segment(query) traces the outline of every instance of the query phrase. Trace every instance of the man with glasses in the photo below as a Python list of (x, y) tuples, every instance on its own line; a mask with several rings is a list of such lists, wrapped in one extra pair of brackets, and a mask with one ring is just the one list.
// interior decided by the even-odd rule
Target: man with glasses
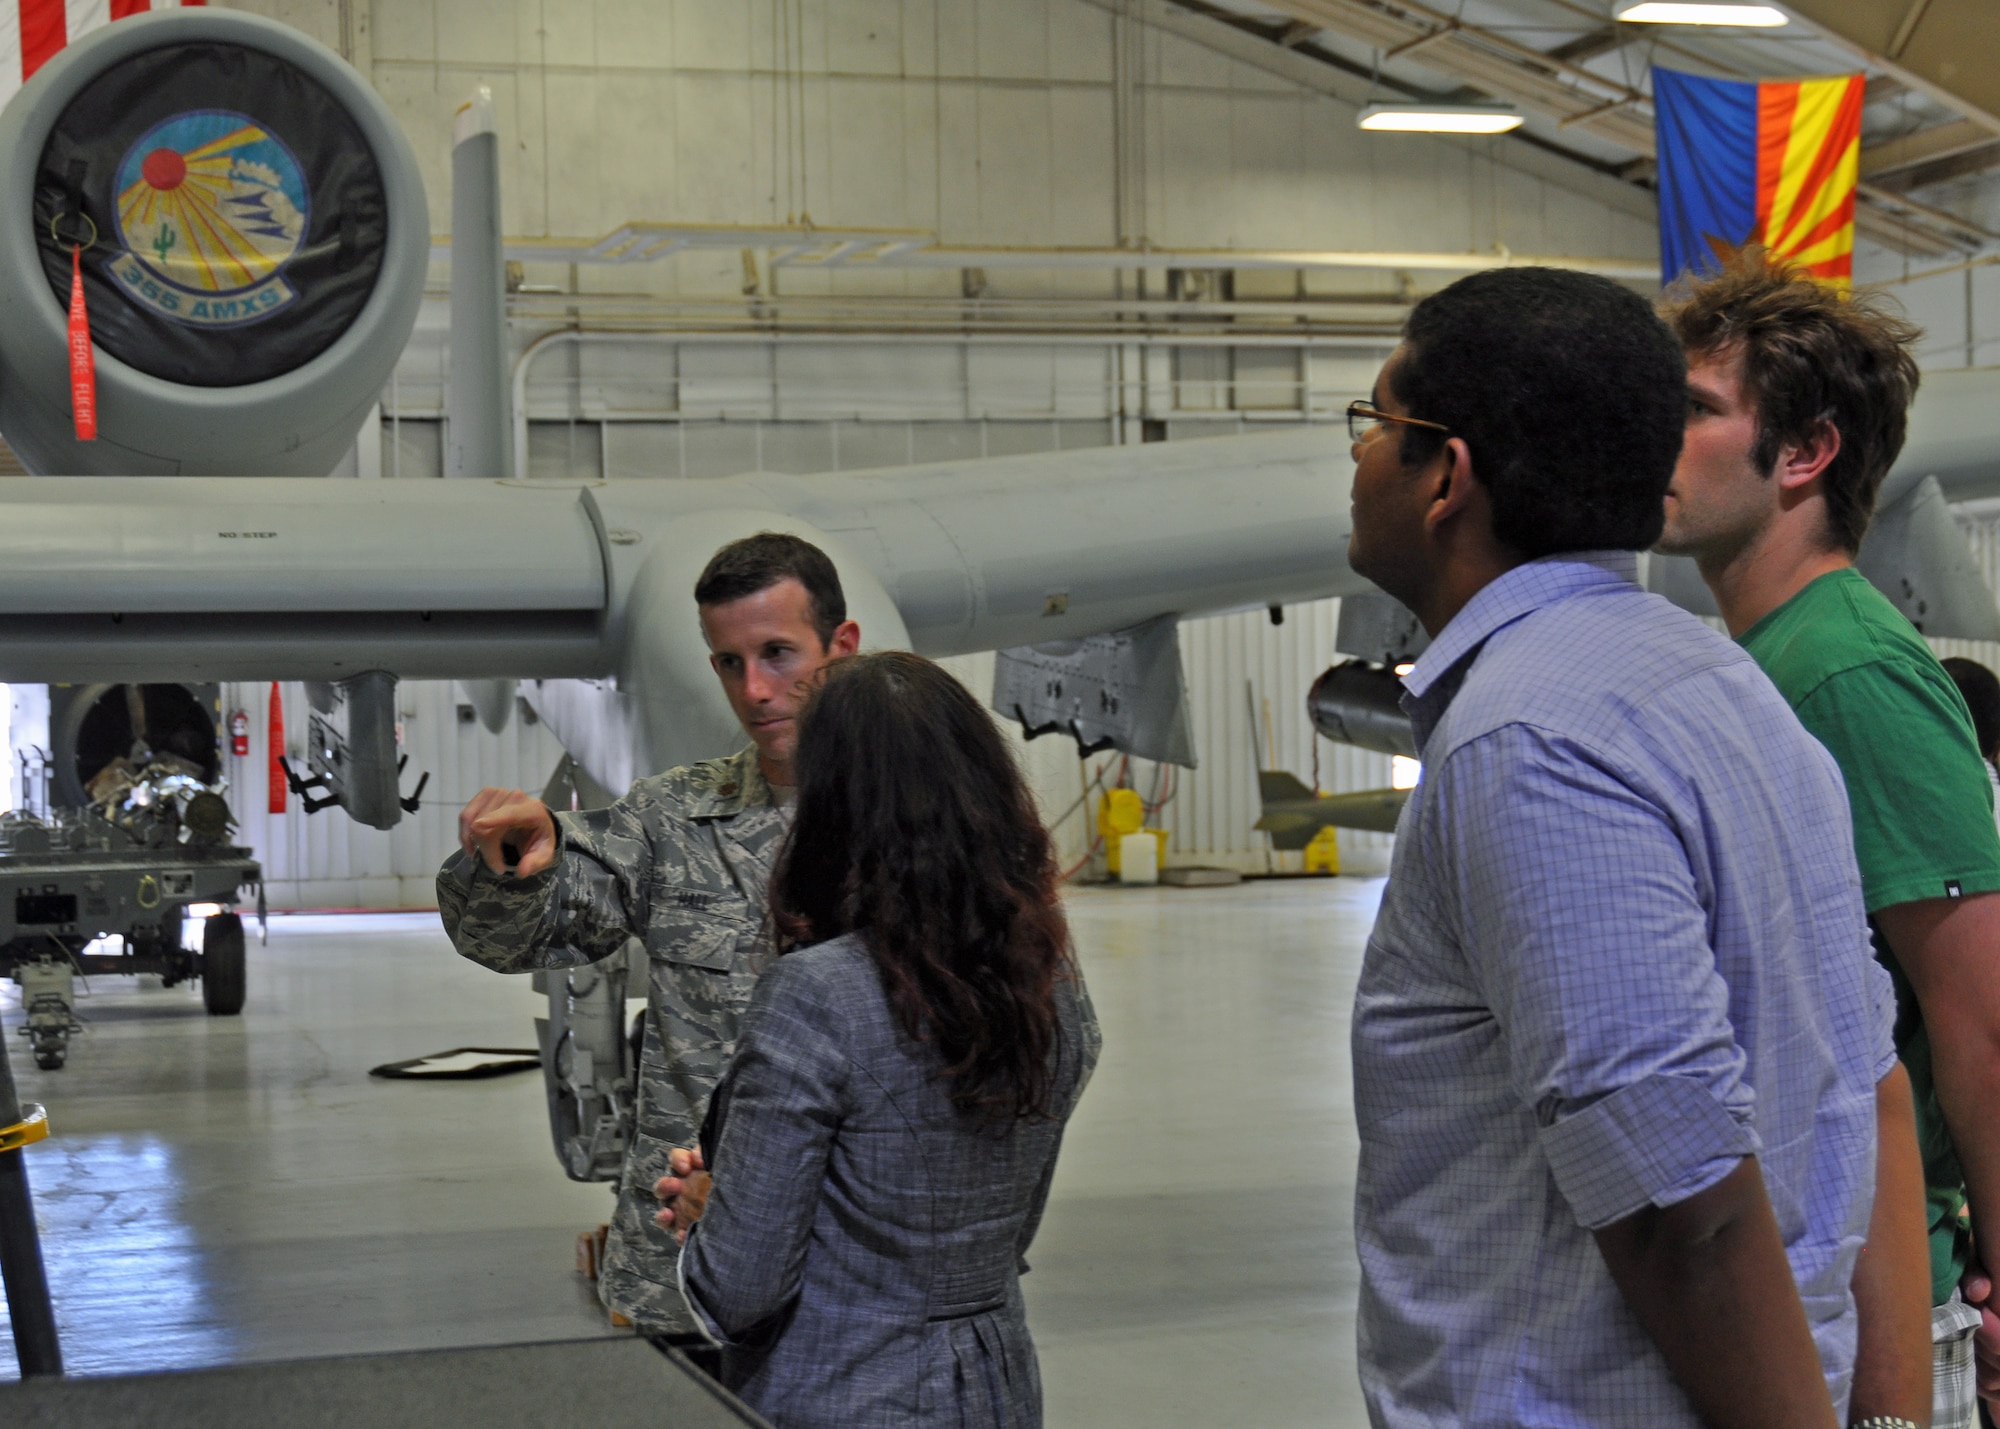
[(1382, 907), (1363, 962), (1352, 1033), (1360, 1158), (1356, 1203), (1361, 1378), (1376, 1426), (1834, 1426), (1846, 1420), (1858, 1322), (1850, 1286), (1874, 1195), (1877, 1084), (1894, 1066), (1888, 981), (1869, 953), (1838, 771), (1742, 650), (1635, 584), (1636, 553), (1656, 540), (1684, 421), (1685, 370), (1677, 343), (1637, 295), (1592, 275), (1526, 267), (1470, 276), (1419, 304), (1369, 403), (1349, 410), (1356, 440), (1349, 564), (1415, 611), (1433, 639), (1404, 682), (1425, 772), (1402, 817)]

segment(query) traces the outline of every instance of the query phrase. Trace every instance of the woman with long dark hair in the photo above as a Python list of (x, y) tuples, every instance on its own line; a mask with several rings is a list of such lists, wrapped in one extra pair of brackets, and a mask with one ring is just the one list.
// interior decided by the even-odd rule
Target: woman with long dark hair
[(1097, 1057), (1097, 1028), (1070, 952), (1050, 840), (996, 723), (952, 676), (917, 655), (883, 652), (834, 665), (799, 718), (795, 822), (774, 870), (770, 901), (780, 959), (761, 977), (734, 1056), (718, 1088), (703, 1139), (712, 1188), (691, 1153), (675, 1152), (677, 1176), (661, 1180), (662, 1221), (687, 1233), (680, 1274), (690, 1304), (722, 1346), (722, 1381), (780, 1428), (1040, 1425), (1041, 1387), (1018, 1279), (1045, 1202), (1064, 1125)]

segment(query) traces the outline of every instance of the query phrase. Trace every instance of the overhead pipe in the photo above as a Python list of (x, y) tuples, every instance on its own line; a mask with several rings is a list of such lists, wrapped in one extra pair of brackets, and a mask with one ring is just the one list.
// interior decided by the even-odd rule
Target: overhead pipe
[[(1203, 269), (1363, 269), (1468, 272), (1511, 266), (1554, 266), (1632, 280), (1658, 280), (1656, 260), (1601, 256), (1516, 254), (1501, 244), (1490, 251), (1253, 249), (1243, 250), (1185, 247), (948, 246), (927, 231), (902, 229), (826, 229), (798, 226), (673, 224), (631, 220), (597, 239), (560, 237), (504, 239), (505, 256), (516, 261), (616, 265), (654, 261), (697, 248), (772, 249), (772, 266), (859, 269), (914, 268), (994, 268), (1128, 270)], [(1628, 103), (1645, 97), (1619, 87), (1612, 97)]]
[[(1222, 347), (1337, 348), (1387, 352), (1400, 339), (1395, 335), (1260, 335), (1143, 333), (1114, 335), (980, 333), (941, 329), (934, 332), (906, 327), (856, 333), (814, 332), (722, 332), (651, 328), (630, 329), (567, 327), (543, 334), (527, 345), (515, 362), (511, 377), (514, 479), (528, 481), (528, 413), (526, 397), (529, 368), (543, 352), (557, 345), (582, 345), (591, 340), (657, 342), (678, 345), (829, 345), (878, 341), (895, 337), (912, 337), (972, 346)], [(1121, 387), (1141, 385), (1137, 378), (1120, 382)], [(400, 417), (413, 415), (400, 409), (394, 414)]]
[[(1352, 324), (1401, 322), (1415, 302), (1401, 293), (1343, 293), (1302, 300), (1219, 300), (1200, 298), (1077, 297), (1072, 295), (950, 296), (791, 294), (741, 297), (731, 294), (663, 296), (628, 292), (573, 293), (532, 289), (508, 294), (507, 314), (516, 321), (574, 321), (580, 312), (607, 309), (632, 313), (635, 319), (659, 322), (679, 313), (720, 313), (769, 326), (787, 323), (786, 313), (810, 314), (816, 321), (828, 314), (853, 314), (879, 324), (895, 313), (939, 314), (939, 321), (980, 324), (1025, 313), (1058, 313), (1066, 316), (1097, 311), (1193, 322), (1242, 318)], [(450, 293), (445, 287), (425, 290), (425, 302), (443, 305)]]

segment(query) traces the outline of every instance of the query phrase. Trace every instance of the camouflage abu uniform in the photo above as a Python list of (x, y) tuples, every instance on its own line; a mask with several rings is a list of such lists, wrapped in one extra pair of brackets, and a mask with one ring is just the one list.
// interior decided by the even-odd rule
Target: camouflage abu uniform
[[(677, 1287), (677, 1248), (671, 1233), (654, 1225), (653, 1183), (667, 1173), (670, 1148), (695, 1145), (701, 1118), (734, 1044), (759, 971), (770, 962), (765, 926), (768, 881), (788, 816), (776, 806), (752, 747), (729, 758), (693, 764), (636, 783), (625, 797), (606, 809), (554, 815), (561, 849), (553, 867), (526, 880), (496, 877), (477, 856), (453, 855), (438, 878), (439, 909), (460, 954), (497, 971), (512, 973), (569, 967), (620, 956), (630, 936), (641, 938), (650, 958), (649, 1011), (639, 1069), (637, 1125), (625, 1162), (599, 1283), (602, 1302), (651, 1334), (696, 1330)], [(469, 881), (460, 869), (467, 858), (475, 866)]]

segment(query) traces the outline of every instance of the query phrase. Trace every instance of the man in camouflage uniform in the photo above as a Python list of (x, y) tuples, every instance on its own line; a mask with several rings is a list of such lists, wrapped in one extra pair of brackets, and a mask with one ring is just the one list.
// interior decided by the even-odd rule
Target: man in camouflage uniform
[(640, 780), (608, 809), (553, 814), (540, 800), (515, 790), (485, 789), (460, 814), (461, 849), (441, 870), (437, 888), (444, 925), (462, 955), (502, 973), (564, 968), (621, 956), (629, 938), (641, 938), (650, 959), (650, 983), (639, 1074), (637, 1122), (625, 1162), (598, 1283), (603, 1303), (651, 1335), (697, 1332), (677, 1287), (675, 1237), (654, 1223), (654, 1182), (669, 1174), (668, 1151), (694, 1144), (707, 1101), (732, 1051), (757, 975), (768, 962), (767, 888), (775, 853), (789, 822), (794, 713), (826, 663), (855, 652), (859, 640), (831, 562), (819, 549), (796, 537), (766, 533), (726, 545), (711, 561), (694, 588), (712, 664), (752, 744), (738, 753)]

